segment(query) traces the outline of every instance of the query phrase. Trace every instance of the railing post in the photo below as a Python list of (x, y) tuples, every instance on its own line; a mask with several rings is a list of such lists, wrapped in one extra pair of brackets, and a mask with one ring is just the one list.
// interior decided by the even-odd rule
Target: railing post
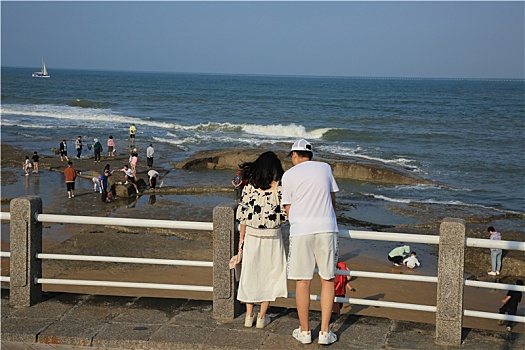
[(452, 346), (461, 346), (461, 341), (463, 314), (464, 265), (465, 243), (466, 225), (464, 220), (452, 218), (445, 218), (440, 226), (439, 256), (438, 263), (437, 307), (436, 314), (436, 334), (435, 343), (439, 345)]
[(234, 276), (234, 271), (229, 269), (229, 260), (233, 256), (235, 247), (238, 239), (235, 234), (235, 213), (236, 203), (224, 203), (215, 207), (213, 211), (213, 317), (216, 319), (234, 319), (240, 308), (240, 304), (236, 299), (236, 284)]
[(35, 278), (41, 277), (42, 269), (42, 264), (40, 260), (36, 258), (36, 254), (42, 252), (42, 223), (36, 221), (35, 213), (42, 213), (42, 199), (37, 196), (28, 196), (24, 197), (12, 199), (10, 205), (10, 250), (11, 254), (10, 261), (10, 303), (14, 308), (31, 306), (37, 303), (41, 300), (42, 289), (41, 285), (35, 283)]

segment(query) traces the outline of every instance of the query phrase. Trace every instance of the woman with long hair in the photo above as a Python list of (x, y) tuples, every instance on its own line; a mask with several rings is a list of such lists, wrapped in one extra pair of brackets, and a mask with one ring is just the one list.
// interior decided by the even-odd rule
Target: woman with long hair
[(261, 303), (260, 311), (256, 320), (256, 328), (263, 328), (272, 321), (266, 314), (270, 303), (278, 297), (287, 297), (286, 260), (280, 225), (286, 220), (286, 214), (281, 202), (282, 190), (280, 181), (284, 172), (281, 162), (274, 152), (269, 151), (262, 154), (253, 162), (240, 165), (243, 179), (248, 179), (248, 183), (243, 189), (241, 200), (237, 210), (237, 217), (240, 223), (240, 232), (239, 251), (242, 251), (242, 268), (237, 299), (246, 304), (246, 310), (245, 327), (252, 327), (255, 320), (253, 308), (255, 303)]

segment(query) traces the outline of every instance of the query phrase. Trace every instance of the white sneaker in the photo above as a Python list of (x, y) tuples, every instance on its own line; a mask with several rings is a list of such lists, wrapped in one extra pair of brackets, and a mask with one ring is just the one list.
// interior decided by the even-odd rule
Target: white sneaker
[(250, 316), (247, 314), (246, 314), (244, 326), (247, 327), (252, 327), (254, 323), (254, 316)]
[(321, 331), (319, 334), (318, 343), (324, 345), (328, 345), (333, 343), (337, 341), (337, 335), (330, 330), (328, 332), (324, 332), (324, 335)]
[(267, 315), (265, 315), (264, 319), (260, 318), (260, 313), (257, 318), (256, 327), (260, 329), (263, 328), (271, 322), (271, 318)]
[(498, 271), (496, 271), (496, 275), (500, 275), (500, 272)]
[(494, 276), (498, 275), (495, 273), (497, 272), (491, 271), (487, 273), (489, 274), (488, 275)]
[(301, 330), (300, 326), (299, 328), (295, 329), (292, 334), (295, 339), (296, 339), (303, 344), (308, 344), (312, 342), (311, 337), (311, 331), (301, 331)]

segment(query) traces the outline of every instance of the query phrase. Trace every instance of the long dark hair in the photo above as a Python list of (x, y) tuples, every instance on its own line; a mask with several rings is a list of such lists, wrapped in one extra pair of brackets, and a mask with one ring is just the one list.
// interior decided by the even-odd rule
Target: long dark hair
[(272, 181), (280, 181), (284, 172), (282, 165), (280, 160), (274, 152), (268, 151), (263, 153), (253, 162), (248, 162), (244, 163), (239, 166), (242, 172), (243, 179), (248, 179), (249, 183), (256, 188), (264, 190), (270, 189)]

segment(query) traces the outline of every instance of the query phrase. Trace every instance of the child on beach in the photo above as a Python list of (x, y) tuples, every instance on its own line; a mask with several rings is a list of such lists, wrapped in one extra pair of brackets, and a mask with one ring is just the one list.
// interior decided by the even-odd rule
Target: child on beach
[[(521, 301), (522, 297), (522, 292), (517, 291), (509, 290), (505, 299), (501, 300), (504, 304), (499, 310), (500, 315), (501, 314), (516, 315), (518, 307), (518, 305)], [(506, 321), (506, 329), (508, 332), (512, 331), (513, 321)], [(515, 284), (519, 286), (523, 286), (524, 284), (523, 280), (518, 279)], [(503, 325), (505, 322), (504, 320), (499, 320), (498, 323), (499, 325)]]
[[(342, 298), (346, 297), (346, 289), (352, 292), (356, 292), (356, 289), (351, 286), (349, 282), (349, 276), (343, 275), (336, 275), (334, 280), (335, 294), (336, 297), (342, 297)], [(333, 308), (333, 313), (339, 315), (341, 309), (343, 305), (342, 303), (335, 303), (334, 301)], [(339, 261), (337, 264), (336, 269), (341, 270), (349, 271), (344, 261)]]
[(37, 152), (35, 150), (33, 157), (32, 155), (33, 165), (33, 173), (38, 173), (39, 171), (39, 156)]
[(32, 166), (28, 155), (27, 157), (26, 155), (23, 168), (26, 176), (29, 176), (29, 168), (33, 167)]
[(420, 266), (420, 262), (418, 260), (416, 256), (416, 252), (412, 251), (410, 256), (403, 260), (403, 264), (407, 266), (408, 268), (413, 269), (414, 269), (416, 265), (419, 266)]

